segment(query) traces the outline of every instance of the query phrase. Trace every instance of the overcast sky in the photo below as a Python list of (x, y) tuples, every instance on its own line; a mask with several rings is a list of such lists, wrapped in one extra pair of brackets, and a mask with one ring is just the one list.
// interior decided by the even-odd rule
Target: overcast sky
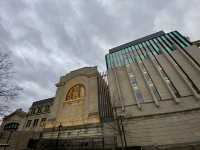
[(59, 81), (59, 77), (74, 69), (85, 66), (93, 66), (98, 65), (100, 70), (105, 70), (105, 62), (104, 57), (110, 48), (136, 39), (149, 34), (162, 30), (166, 32), (177, 30), (186, 36), (190, 36), (191, 40), (196, 40), (200, 39), (200, 0), (0, 0), (0, 51), (11, 52), (13, 61), (15, 66), (16, 78), (17, 83), (24, 89), (22, 93), (12, 105), (13, 109), (17, 107), (23, 107), (26, 111), (33, 101), (47, 98), (55, 95), (55, 83)]

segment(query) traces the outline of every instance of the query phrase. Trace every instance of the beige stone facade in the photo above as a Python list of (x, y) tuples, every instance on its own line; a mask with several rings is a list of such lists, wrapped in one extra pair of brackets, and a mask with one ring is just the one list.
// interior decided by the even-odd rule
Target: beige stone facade
[[(99, 123), (100, 119), (98, 115), (98, 108), (97, 77), (97, 68), (95, 67), (91, 68), (88, 67), (73, 71), (66, 75), (61, 77), (60, 81), (55, 85), (57, 85), (57, 89), (54, 104), (52, 108), (51, 115), (50, 113), (51, 116), (47, 125), (47, 127), (52, 127), (56, 125), (57, 127), (60, 123), (64, 126), (69, 126), (86, 124), (93, 123)], [(70, 100), (66, 100), (67, 92), (74, 86), (79, 84), (84, 86), (84, 96), (79, 98)]]
[(26, 114), (23, 110), (22, 112), (22, 109), (18, 109), (16, 110), (12, 113), (9, 115), (4, 117), (1, 125), (0, 131), (6, 130), (11, 128), (18, 131), (23, 130), (23, 126), (25, 122), (25, 120), (27, 113)]
[(29, 110), (29, 111), (25, 119), (25, 122), (23, 126), (23, 130), (28, 131), (42, 131), (46, 126), (48, 120), (50, 116), (51, 110), (52, 112), (52, 108), (54, 101), (54, 97), (50, 98), (34, 102), (33, 103)]
[[(97, 67), (85, 67), (73, 71), (63, 76), (61, 76), (60, 80), (56, 85), (57, 89), (55, 97), (33, 102), (32, 106), (30, 107), (29, 111), (25, 117), (21, 119), (20, 128), (19, 132), (8, 131), (2, 132), (2, 138), (1, 142), (5, 143), (7, 140), (11, 149), (15, 145), (21, 145), (25, 148), (32, 138), (33, 139), (37, 140), (38, 138), (43, 139), (38, 145), (40, 147), (45, 144), (45, 140), (56, 140), (59, 136), (59, 139), (71, 139), (82, 138), (82, 140), (89, 140), (94, 138), (98, 138), (102, 141), (103, 133), (101, 121), (102, 120), (113, 116), (109, 116), (110, 111), (105, 114), (107, 115), (101, 115), (106, 112), (105, 108), (109, 107), (104, 105), (108, 103), (106, 97), (108, 97), (108, 89), (107, 85), (97, 70)], [(17, 136), (26, 133), (27, 131), (27, 136), (24, 137), (30, 140), (24, 140), (26, 144), (14, 139)], [(14, 119), (13, 117), (9, 117), (10, 121)], [(102, 111), (102, 105), (104, 108), (105, 112)], [(6, 122), (4, 121), (2, 128)], [(49, 147), (48, 143), (46, 146)]]

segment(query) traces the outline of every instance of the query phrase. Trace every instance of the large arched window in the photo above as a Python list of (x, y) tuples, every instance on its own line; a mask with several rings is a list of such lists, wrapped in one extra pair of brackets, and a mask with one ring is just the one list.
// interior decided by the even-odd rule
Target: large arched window
[(14, 122), (10, 122), (12, 123), (9, 123), (4, 126), (4, 130), (17, 130), (19, 125), (19, 123)]
[(84, 85), (80, 84), (77, 84), (75, 85), (69, 89), (69, 90), (66, 96), (66, 101), (68, 101), (77, 100), (82, 98), (85, 97), (85, 89)]

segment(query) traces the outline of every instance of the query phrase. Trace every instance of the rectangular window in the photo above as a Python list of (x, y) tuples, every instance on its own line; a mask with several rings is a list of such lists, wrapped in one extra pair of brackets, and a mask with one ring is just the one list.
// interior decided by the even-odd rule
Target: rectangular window
[(36, 127), (38, 123), (39, 119), (35, 119), (33, 123), (33, 127)]
[(134, 95), (136, 99), (136, 101), (138, 101), (140, 103), (144, 102), (144, 99), (142, 94), (139, 88), (138, 89), (137, 79), (136, 81), (136, 76), (132, 73), (128, 72), (130, 73), (128, 73), (129, 79), (130, 80)]
[(38, 107), (38, 109), (37, 113), (41, 113), (42, 111), (42, 107)]
[(40, 123), (40, 127), (45, 127), (46, 122), (46, 118), (42, 118)]
[(27, 128), (30, 127), (32, 120), (28, 120), (26, 126)]
[(134, 93), (137, 100), (137, 101), (141, 103), (145, 101), (144, 100), (143, 96), (141, 92), (138, 88), (134, 88)]
[(47, 105), (46, 104), (44, 112), (49, 112), (50, 111), (50, 107), (51, 106)]

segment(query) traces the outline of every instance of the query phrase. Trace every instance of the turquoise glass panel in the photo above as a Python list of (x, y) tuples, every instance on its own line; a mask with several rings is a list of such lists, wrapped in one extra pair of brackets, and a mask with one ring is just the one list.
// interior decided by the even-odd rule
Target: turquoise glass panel
[(171, 52), (172, 50), (160, 39), (162, 38), (158, 38), (159, 41), (162, 42), (164, 49), (162, 49), (168, 52)]
[(158, 55), (160, 50), (159, 49), (159, 48), (153, 40), (149, 40), (149, 41), (152, 45), (155, 50), (155, 51)]
[(172, 32), (187, 46), (190, 46), (190, 42), (178, 32), (176, 31)]
[(110, 55), (108, 53), (106, 56), (106, 60), (108, 67), (108, 69), (111, 69), (110, 57), (109, 59)]
[(177, 38), (171, 33), (168, 34), (172, 37), (173, 40), (177, 42), (180, 47), (183, 48), (187, 46), (181, 42), (183, 41), (181, 41)]

